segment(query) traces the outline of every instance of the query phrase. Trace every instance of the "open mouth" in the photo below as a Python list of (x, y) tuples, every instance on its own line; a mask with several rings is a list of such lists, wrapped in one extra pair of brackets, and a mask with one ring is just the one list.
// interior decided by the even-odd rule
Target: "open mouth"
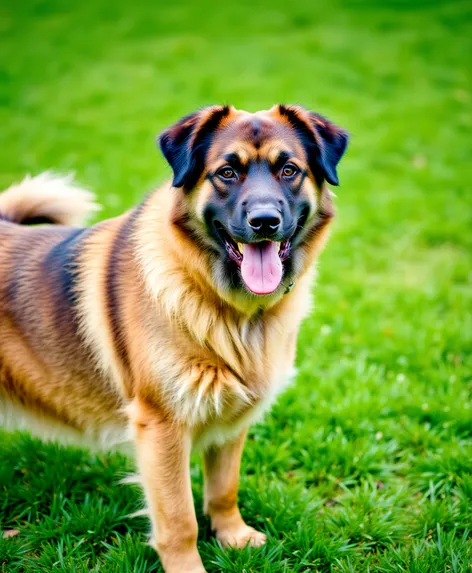
[(275, 291), (281, 282), (283, 274), (283, 262), (288, 258), (290, 251), (290, 240), (280, 242), (272, 241), (264, 241), (252, 243), (239, 243), (233, 240), (230, 235), (226, 232), (220, 223), (215, 224), (230, 259), (234, 261), (240, 268), (242, 279), (249, 290), (254, 293), (260, 295), (269, 294)]

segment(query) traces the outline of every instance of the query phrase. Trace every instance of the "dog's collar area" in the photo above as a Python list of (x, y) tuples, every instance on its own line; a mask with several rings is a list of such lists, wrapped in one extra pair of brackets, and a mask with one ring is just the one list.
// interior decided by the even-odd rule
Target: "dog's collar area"
[(284, 295), (288, 294), (293, 288), (295, 284), (295, 282), (293, 281), (291, 281), (286, 288), (285, 292), (284, 290)]

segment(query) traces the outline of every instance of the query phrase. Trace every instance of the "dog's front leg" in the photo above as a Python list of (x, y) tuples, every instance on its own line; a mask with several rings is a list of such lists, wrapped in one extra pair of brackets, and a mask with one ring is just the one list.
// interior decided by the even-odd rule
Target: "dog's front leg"
[(266, 543), (266, 536), (262, 533), (247, 525), (242, 518), (237, 503), (241, 456), (247, 431), (245, 430), (237, 439), (220, 447), (209, 448), (204, 454), (204, 470), (205, 476), (204, 499), (204, 510), (211, 520), (212, 529), (216, 532), (216, 536), (223, 546), (233, 546), (241, 548), (248, 544), (258, 546)]
[(137, 461), (152, 521), (152, 543), (159, 554), (165, 573), (206, 573), (196, 546), (198, 528), (192, 496), (189, 463), (191, 445), (190, 434), (185, 428), (167, 418), (163, 413), (136, 399), (129, 410), (131, 420), (135, 433)]

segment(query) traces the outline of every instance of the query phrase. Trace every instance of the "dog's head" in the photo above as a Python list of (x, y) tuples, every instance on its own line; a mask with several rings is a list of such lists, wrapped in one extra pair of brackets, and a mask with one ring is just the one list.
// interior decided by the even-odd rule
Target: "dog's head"
[(330, 197), (324, 181), (338, 186), (336, 167), (347, 146), (347, 133), (324, 118), (297, 106), (278, 105), (267, 111), (249, 113), (226, 106), (209, 107), (186, 117), (162, 133), (159, 141), (163, 153), (173, 170), (173, 187), (181, 188), (183, 209), (176, 220), (194, 240), (211, 252), (215, 283), (226, 289), (238, 289), (250, 295), (267, 295), (283, 292), (302, 267), (308, 243), (315, 240), (316, 230), (332, 216)]

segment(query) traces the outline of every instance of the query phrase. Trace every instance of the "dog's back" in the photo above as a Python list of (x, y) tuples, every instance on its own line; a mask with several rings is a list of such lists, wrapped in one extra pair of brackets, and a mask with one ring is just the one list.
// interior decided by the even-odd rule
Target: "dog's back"
[(74, 185), (70, 177), (59, 177), (47, 173), (34, 178), (28, 178), (0, 194), (0, 424), (12, 428), (25, 428), (38, 432), (44, 437), (64, 438), (64, 432), (75, 438), (74, 428), (82, 432), (90, 429), (87, 410), (100, 404), (102, 394), (107, 406), (90, 416), (95, 420), (100, 419), (113, 403), (117, 410), (121, 405), (98, 373), (91, 354), (81, 337), (78, 313), (75, 275), (83, 246), (92, 230), (75, 226), (83, 223), (85, 218), (97, 208), (92, 194)]

